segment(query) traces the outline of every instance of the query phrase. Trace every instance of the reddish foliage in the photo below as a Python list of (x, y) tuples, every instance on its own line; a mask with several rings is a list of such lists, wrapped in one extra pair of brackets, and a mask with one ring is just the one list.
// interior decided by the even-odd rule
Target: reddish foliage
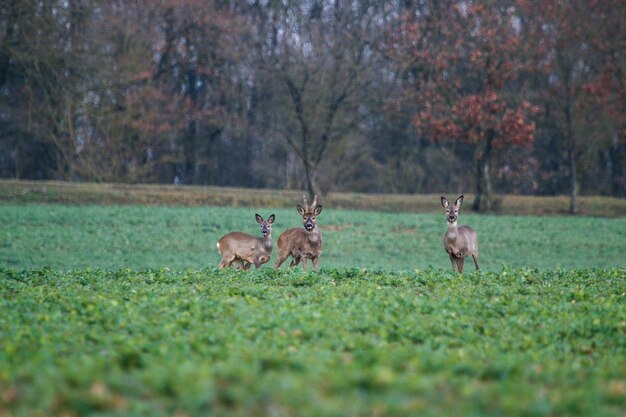
[(478, 144), (490, 138), (496, 148), (511, 144), (528, 146), (534, 139), (535, 125), (531, 119), (537, 109), (526, 102), (515, 104), (517, 100), (506, 96), (507, 86), (516, 80), (525, 66), (519, 56), (520, 35), (514, 24), (514, 16), (511, 10), (501, 11), (470, 2), (452, 5), (451, 9), (440, 11), (446, 18), (417, 15), (405, 15), (398, 30), (391, 39), (392, 57), (415, 76), (414, 84), (415, 90), (411, 96), (421, 109), (411, 118), (418, 131), (434, 140), (459, 140), (471, 144)]
[(536, 2), (518, 0), (517, 4), (528, 22), (528, 41), (526, 47), (528, 54), (536, 64), (536, 72), (543, 76), (548, 87), (540, 92), (544, 99), (557, 103), (557, 108), (587, 112), (593, 107), (599, 105), (618, 127), (626, 124), (626, 68), (624, 58), (624, 51), (626, 32), (623, 17), (626, 12), (626, 3), (622, 0), (567, 1), (547, 0)]

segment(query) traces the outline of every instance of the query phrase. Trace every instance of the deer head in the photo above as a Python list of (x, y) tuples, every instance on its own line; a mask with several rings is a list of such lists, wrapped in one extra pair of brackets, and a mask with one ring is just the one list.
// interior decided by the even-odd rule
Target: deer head
[(445, 209), (446, 213), (446, 217), (449, 224), (454, 224), (458, 221), (458, 217), (459, 209), (463, 201), (464, 197), (465, 196), (461, 195), (456, 200), (454, 204), (450, 205), (450, 204), (445, 196), (441, 196), (441, 201), (442, 205)]
[(275, 218), (274, 214), (270, 215), (267, 220), (263, 220), (263, 219), (259, 214), (255, 214), (256, 221), (260, 224), (262, 236), (266, 236), (271, 235), (271, 229)]
[(316, 216), (320, 214), (322, 210), (322, 206), (317, 203), (317, 195), (314, 196), (313, 200), (311, 205), (308, 205), (306, 195), (303, 195), (303, 205), (297, 205), (297, 209), (299, 213), (303, 216), (303, 224), (304, 228), (308, 231), (313, 231), (316, 227)]

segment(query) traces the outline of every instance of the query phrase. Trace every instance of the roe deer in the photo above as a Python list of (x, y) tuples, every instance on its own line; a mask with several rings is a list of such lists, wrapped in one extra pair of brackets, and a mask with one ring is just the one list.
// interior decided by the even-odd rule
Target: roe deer
[(225, 235), (216, 243), (222, 259), (218, 267), (220, 269), (235, 264), (238, 268), (242, 268), (247, 271), (253, 263), (257, 269), (270, 260), (272, 249), (271, 226), (275, 219), (275, 214), (270, 215), (266, 221), (259, 214), (255, 214), (256, 221), (260, 224), (262, 237), (258, 238), (251, 235), (239, 232), (232, 232)]
[(278, 240), (278, 259), (274, 268), (279, 268), (284, 261), (291, 255), (292, 259), (290, 266), (297, 266), (302, 260), (303, 269), (307, 270), (307, 259), (311, 259), (315, 270), (318, 268), (318, 263), (322, 250), (322, 236), (316, 224), (316, 217), (322, 212), (322, 206), (317, 204), (317, 196), (316, 194), (310, 207), (307, 202), (306, 196), (303, 196), (303, 206), (297, 204), (297, 210), (303, 217), (303, 222), (304, 228), (294, 228), (284, 231), (280, 236)]
[(442, 206), (445, 208), (447, 221), (448, 229), (444, 237), (444, 247), (451, 261), (453, 271), (456, 272), (457, 268), (459, 273), (463, 272), (465, 257), (472, 255), (476, 270), (479, 270), (478, 257), (478, 242), (476, 230), (468, 226), (457, 226), (458, 216), (459, 209), (463, 201), (464, 196), (460, 195), (452, 206), (444, 196), (441, 197)]

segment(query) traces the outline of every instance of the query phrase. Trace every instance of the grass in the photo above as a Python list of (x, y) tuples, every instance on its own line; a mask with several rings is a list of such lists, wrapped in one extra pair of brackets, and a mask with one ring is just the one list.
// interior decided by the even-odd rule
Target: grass
[[(34, 268), (46, 266), (57, 269), (110, 268), (129, 268), (138, 270), (165, 267), (175, 270), (216, 267), (220, 259), (215, 245), (219, 237), (230, 231), (237, 230), (259, 236), (258, 226), (254, 219), (255, 211), (266, 217), (273, 213), (277, 214), (273, 229), (274, 243), (284, 229), (301, 226), (301, 219), (295, 209), (204, 207), (26, 205), (0, 204), (0, 265), (15, 268)], [(625, 266), (623, 255), (626, 248), (623, 237), (626, 227), (626, 218), (611, 219), (586, 217), (490, 216), (461, 213), (461, 223), (470, 224), (478, 230), (482, 269), (497, 272), (504, 266), (538, 268), (542, 270), (617, 267)], [(324, 210), (318, 218), (324, 241), (324, 249), (321, 260), (321, 267), (406, 271), (430, 268), (450, 268), (449, 260), (443, 249), (443, 237), (446, 227), (443, 214), (388, 213), (367, 211), (339, 210), (330, 208)], [(264, 268), (271, 267), (276, 255)]]
[[(228, 187), (177, 186), (169, 185), (72, 183), (52, 181), (30, 181), (0, 180), (0, 202), (24, 204), (33, 203), (56, 203), (78, 205), (142, 205), (207, 206), (292, 208), (301, 198), (303, 191), (283, 190), (251, 189)], [(323, 198), (324, 205), (336, 209), (347, 209), (392, 212), (439, 213), (441, 208), (438, 195), (369, 194), (351, 193), (331, 193)], [(568, 196), (542, 197), (506, 195), (499, 195), (499, 213), (511, 215), (562, 215), (568, 213), (569, 201)], [(602, 217), (624, 217), (626, 212), (626, 200), (599, 196), (579, 196), (580, 215)], [(468, 209), (474, 197), (466, 192), (466, 205)]]
[(543, 272), (525, 269), (455, 275), (438, 269), (418, 272), (371, 272), (355, 269), (325, 269), (319, 273), (266, 269), (251, 272), (207, 269), (193, 271), (141, 270), (79, 270), (62, 272), (50, 269), (0, 269), (0, 415), (19, 416), (180, 416), (203, 415), (242, 416), (440, 416), (623, 416), (626, 404), (626, 284), (624, 268)]
[[(327, 199), (318, 221), (325, 241), (320, 272), (272, 268), (272, 262), (255, 271), (215, 270), (220, 259), (214, 243), (227, 231), (238, 230), (258, 235), (254, 214), (275, 214), (274, 243), (282, 230), (302, 224), (293, 205), (298, 195), (197, 188), (181, 190), (201, 200), (181, 200), (177, 189), (152, 186), (87, 186), (34, 184), (46, 190), (12, 195), (0, 186), (0, 320), (0, 416), (328, 416), (623, 416), (626, 406), (626, 265), (624, 261), (626, 218), (490, 215), (461, 212), (461, 221), (478, 229), (482, 271), (453, 274), (442, 244), (446, 226), (437, 197), (407, 196), (425, 204), (417, 212), (385, 212), (403, 207), (390, 197), (341, 195), (349, 205), (377, 210), (340, 209)], [(202, 205), (232, 191), (239, 207), (207, 207)], [(538, 205), (521, 211), (548, 210), (552, 203), (522, 198), (517, 204)]]

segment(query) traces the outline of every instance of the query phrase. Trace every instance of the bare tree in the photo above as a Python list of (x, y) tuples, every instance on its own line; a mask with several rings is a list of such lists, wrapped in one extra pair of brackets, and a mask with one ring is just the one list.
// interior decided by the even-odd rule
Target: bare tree
[(269, 121), (271, 128), (279, 134), (301, 161), (303, 165), (307, 190), (312, 195), (321, 194), (318, 179), (320, 165), (328, 155), (333, 146), (343, 139), (350, 130), (355, 129), (357, 121), (356, 96), (368, 49), (368, 29), (371, 25), (376, 8), (369, 2), (334, 2), (314, 1), (310, 2), (288, 2), (280, 7), (258, 7), (260, 19), (268, 23), (268, 42), (271, 46), (264, 57), (265, 67), (271, 84), (275, 89), (272, 98), (274, 117)]
[(523, 11), (526, 25), (526, 37), (529, 41), (524, 44), (536, 70), (533, 75), (536, 82), (534, 91), (543, 109), (543, 129), (550, 130), (557, 139), (560, 149), (565, 155), (569, 184), (570, 203), (569, 208), (570, 214), (576, 214), (578, 210), (577, 198), (580, 190), (580, 169), (582, 157), (590, 147), (588, 136), (593, 125), (590, 114), (584, 103), (589, 99), (585, 87), (593, 78), (593, 55), (589, 47), (589, 32), (590, 16), (599, 3), (595, 3), (579, 0), (564, 3), (554, 0), (524, 3)]
[(3, 165), (13, 165), (14, 176), (19, 177), (29, 170), (32, 177), (72, 179), (74, 171), (72, 160), (75, 151), (76, 123), (79, 116), (81, 97), (86, 78), (80, 66), (89, 72), (87, 67), (82, 65), (80, 47), (84, 41), (80, 30), (89, 16), (89, 2), (77, 0), (59, 3), (51, 0), (33, 2), (8, 1), (0, 9), (0, 112), (3, 121), (0, 127), (0, 145)]

